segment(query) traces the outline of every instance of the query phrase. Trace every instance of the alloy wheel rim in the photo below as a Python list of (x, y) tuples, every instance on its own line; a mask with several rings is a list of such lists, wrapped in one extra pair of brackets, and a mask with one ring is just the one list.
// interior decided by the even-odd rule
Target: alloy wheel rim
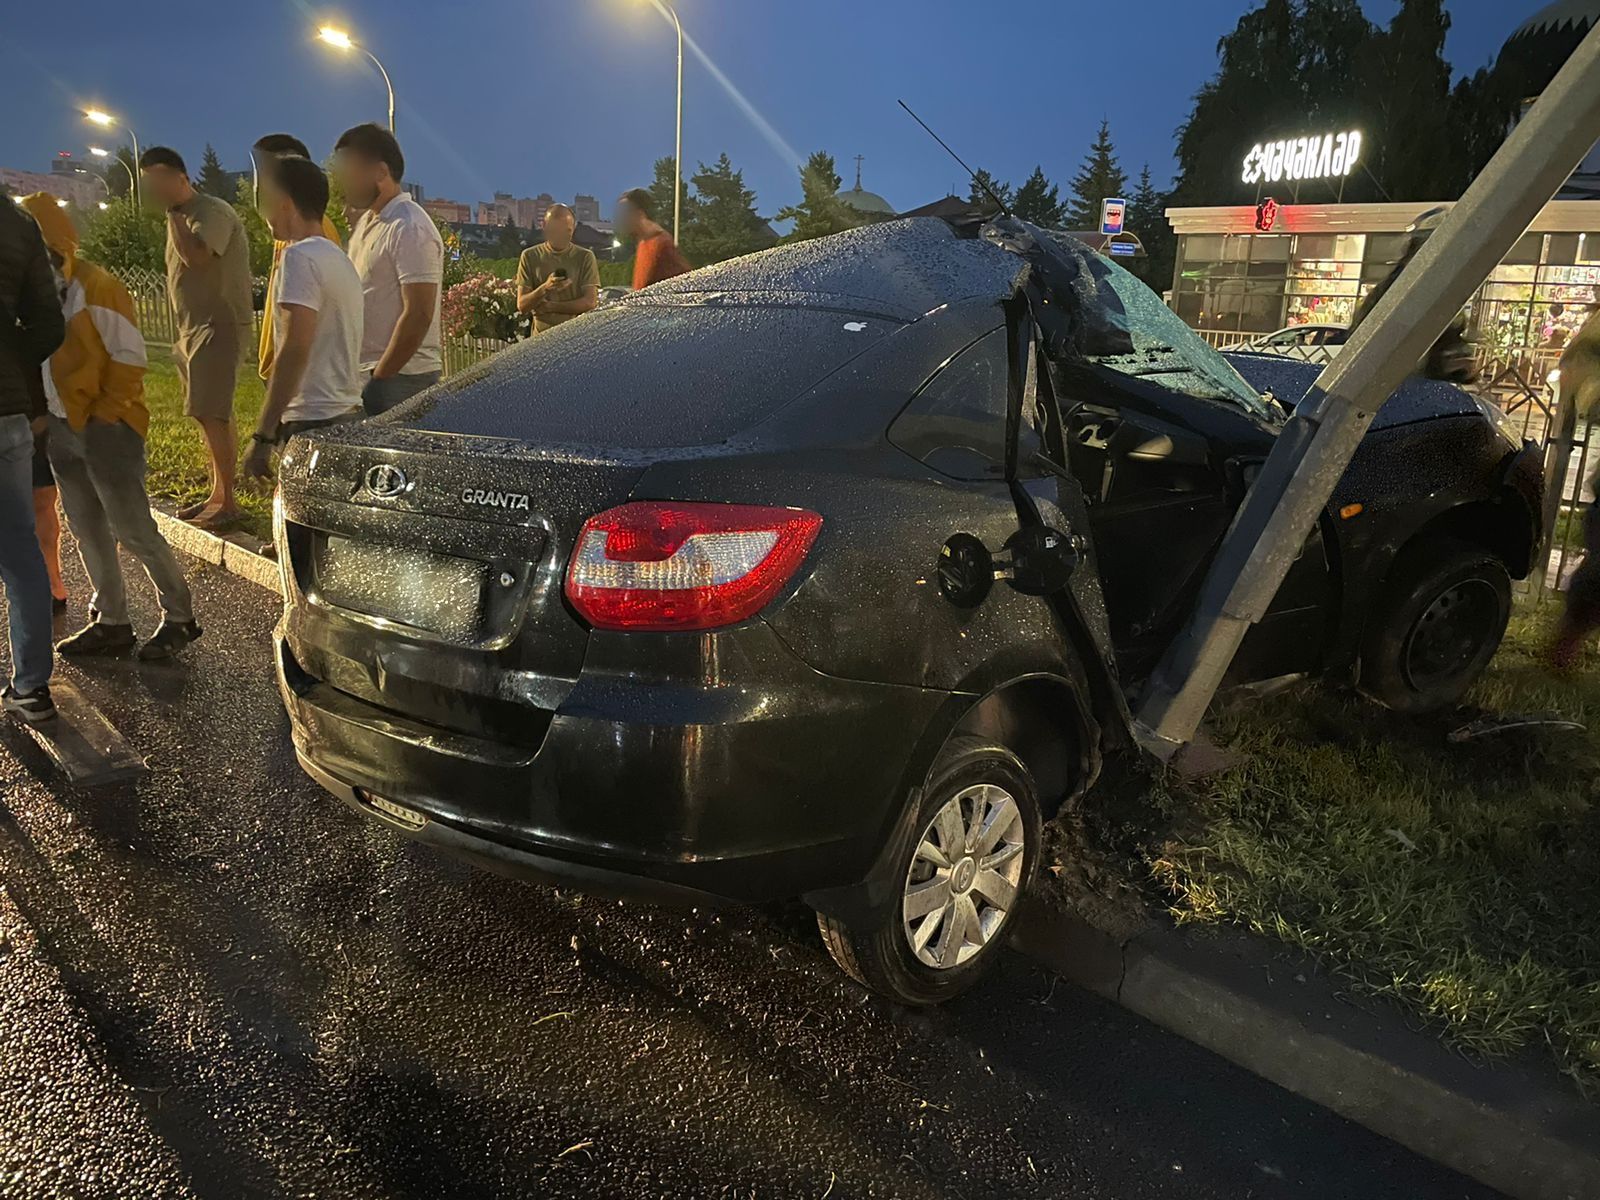
[(1469, 666), (1492, 633), (1498, 609), (1498, 598), (1492, 585), (1487, 580), (1469, 579), (1452, 585), (1437, 595), (1415, 623), (1407, 640), (1404, 657), (1405, 674), (1412, 687), (1423, 691), (1447, 681)]
[(963, 964), (982, 952), (998, 934), (1016, 905), (1022, 876), (1025, 827), (1016, 799), (1000, 785), (984, 783), (963, 789), (939, 808), (923, 831), (907, 874), (902, 903), (903, 932), (914, 955), (923, 965), (942, 971)]

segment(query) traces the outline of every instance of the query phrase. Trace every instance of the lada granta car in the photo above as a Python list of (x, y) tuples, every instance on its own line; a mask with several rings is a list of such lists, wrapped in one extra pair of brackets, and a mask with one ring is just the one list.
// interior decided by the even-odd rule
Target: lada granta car
[[(295, 438), (283, 462), (277, 536), (287, 602), (275, 643), (283, 694), (303, 768), (340, 799), (404, 834), (496, 869), (600, 892), (689, 903), (804, 897), (841, 968), (904, 1002), (935, 1002), (967, 986), (989, 963), (1038, 865), (1042, 822), (1094, 783), (1104, 753), (1129, 744), (1127, 707), (1180, 625), (1232, 516), (1315, 368), (1212, 351), (1128, 273), (1078, 244), (1013, 221), (950, 223), (930, 218), (891, 222), (722, 264), (656, 286), (500, 354), (379, 419)], [(1535, 546), (1540, 467), (1477, 402), (1449, 386), (1421, 383), (1387, 404), (1232, 674), (1240, 682), (1300, 672), (1338, 675), (1402, 712), (1453, 703), (1493, 654), (1507, 621), (1510, 579), (1527, 574)]]

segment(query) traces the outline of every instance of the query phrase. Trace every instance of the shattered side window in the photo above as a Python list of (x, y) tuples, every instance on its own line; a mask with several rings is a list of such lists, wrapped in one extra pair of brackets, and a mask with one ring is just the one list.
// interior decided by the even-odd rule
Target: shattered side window
[(1090, 269), (1096, 280), (1096, 295), (1104, 325), (1119, 335), (1097, 348), (1092, 337), (1083, 348), (1085, 359), (1121, 373), (1149, 380), (1171, 390), (1203, 399), (1237, 405), (1258, 418), (1276, 422), (1279, 418), (1274, 408), (1255, 391), (1216, 350), (1205, 343), (1149, 288), (1121, 267), (1100, 255), (1090, 255)]

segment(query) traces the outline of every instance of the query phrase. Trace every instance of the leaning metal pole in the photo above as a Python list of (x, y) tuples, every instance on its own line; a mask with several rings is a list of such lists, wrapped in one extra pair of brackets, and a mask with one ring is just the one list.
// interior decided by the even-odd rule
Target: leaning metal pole
[(1249, 627), (1262, 618), (1381, 404), (1416, 366), (1448, 324), (1600, 138), (1600, 26), (1595, 27), (1520, 124), (1345, 347), (1319, 377), (1286, 426), (1234, 520), (1201, 589), (1194, 612), (1159, 664), (1136, 715), (1135, 732), (1142, 746), (1165, 761), (1192, 738)]

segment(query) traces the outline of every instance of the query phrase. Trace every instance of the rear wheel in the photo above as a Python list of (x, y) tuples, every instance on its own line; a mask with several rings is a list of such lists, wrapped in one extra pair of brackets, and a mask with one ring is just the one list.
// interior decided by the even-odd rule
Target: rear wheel
[(1360, 686), (1373, 697), (1396, 712), (1421, 713), (1448, 707), (1458, 702), (1498, 649), (1509, 620), (1511, 600), (1510, 578), (1504, 564), (1488, 550), (1456, 539), (1441, 539), (1403, 550), (1385, 589), (1383, 605), (1370, 622), (1363, 649)]
[(934, 767), (913, 827), (917, 832), (894, 869), (899, 885), (885, 905), (849, 922), (818, 913), (819, 928), (830, 953), (845, 972), (883, 995), (907, 1004), (937, 1004), (970, 986), (990, 967), (1036, 870), (1041, 838), (1041, 817), (1033, 779), (1021, 761), (1004, 747), (971, 737), (953, 738)]

